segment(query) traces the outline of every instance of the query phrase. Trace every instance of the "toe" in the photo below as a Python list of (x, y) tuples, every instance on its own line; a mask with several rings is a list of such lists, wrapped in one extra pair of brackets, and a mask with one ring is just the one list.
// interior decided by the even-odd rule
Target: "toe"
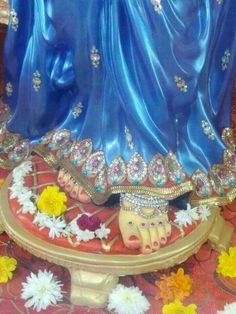
[(165, 245), (167, 241), (167, 237), (165, 227), (165, 225), (163, 221), (159, 221), (158, 224), (157, 229), (159, 236), (160, 240), (160, 244), (163, 245)]
[(72, 188), (70, 192), (70, 196), (74, 199), (77, 199), (79, 191), (79, 187), (78, 184), (75, 183)]
[(149, 230), (151, 241), (152, 249), (155, 251), (159, 249), (160, 247), (160, 240), (158, 231), (156, 227), (155, 223), (150, 223), (150, 227)]
[(165, 227), (165, 231), (167, 238), (170, 237), (171, 233), (171, 228), (172, 228), (170, 223), (167, 221), (166, 220)]
[(83, 188), (81, 187), (79, 187), (78, 200), (83, 203), (90, 203), (91, 199), (90, 198)]
[(133, 214), (133, 213), (124, 212), (123, 210), (120, 210), (119, 217), (119, 224), (120, 230), (124, 244), (128, 249), (136, 249), (140, 248), (141, 242), (139, 233), (135, 223), (134, 222), (135, 218)]
[(142, 222), (141, 224), (140, 222), (138, 229), (140, 234), (141, 240), (141, 251), (143, 254), (147, 254), (152, 252), (152, 247), (150, 233), (146, 223)]

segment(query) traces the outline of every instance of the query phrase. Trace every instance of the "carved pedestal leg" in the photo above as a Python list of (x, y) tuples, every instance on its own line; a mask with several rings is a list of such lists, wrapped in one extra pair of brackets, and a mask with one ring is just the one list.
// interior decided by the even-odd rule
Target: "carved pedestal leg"
[(213, 249), (219, 251), (225, 250), (225, 252), (229, 248), (233, 233), (233, 228), (226, 223), (224, 219), (220, 214), (220, 212), (217, 213), (215, 224), (210, 234), (208, 239)]
[(76, 305), (88, 306), (91, 307), (100, 308), (105, 307), (107, 302), (108, 296), (112, 290), (117, 285), (118, 281), (118, 277), (114, 275), (98, 273), (95, 273), (83, 270), (73, 268), (69, 269), (71, 276), (71, 293), (70, 298), (72, 303)]

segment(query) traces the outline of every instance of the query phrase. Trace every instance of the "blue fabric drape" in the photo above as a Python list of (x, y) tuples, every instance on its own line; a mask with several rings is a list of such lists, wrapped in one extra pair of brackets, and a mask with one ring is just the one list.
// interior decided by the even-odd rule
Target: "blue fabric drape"
[[(8, 124), (9, 131), (21, 133), (22, 138), (28, 138), (35, 144), (47, 131), (64, 128), (70, 130), (74, 139), (92, 139), (95, 150), (103, 150), (108, 164), (119, 154), (127, 162), (134, 151), (139, 152), (147, 162), (157, 153), (165, 155), (171, 150), (175, 153), (189, 175), (199, 168), (205, 171), (213, 164), (222, 162), (224, 146), (220, 137), (222, 129), (230, 125), (230, 112), (232, 88), (235, 73), (236, 55), (236, 2), (231, 0), (220, 3), (215, 0), (164, 0), (159, 14), (150, 0), (79, 0), (75, 1), (53, 0), (10, 0), (11, 9), (16, 11), (19, 21), (16, 32), (10, 23), (5, 46), (5, 80), (13, 85), (13, 93), (5, 97), (5, 101), (10, 105), (13, 115)], [(91, 52), (94, 46), (100, 55), (100, 64), (95, 68), (91, 61)], [(216, 138), (212, 140), (202, 131), (202, 121), (206, 121)], [(33, 78), (36, 71), (40, 74), (40, 88), (36, 91), (33, 85)], [(80, 101), (83, 107), (80, 115), (74, 119), (73, 110)], [(129, 129), (135, 149), (130, 148), (125, 131), (125, 127)], [(185, 90), (180, 90), (175, 81), (176, 76), (184, 80)], [(226, 55), (226, 64), (222, 58)]]

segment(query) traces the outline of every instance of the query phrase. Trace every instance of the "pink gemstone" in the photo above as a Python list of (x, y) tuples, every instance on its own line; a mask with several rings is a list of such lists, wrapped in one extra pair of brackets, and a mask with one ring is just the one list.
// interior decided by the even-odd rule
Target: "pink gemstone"
[(98, 159), (95, 159), (92, 163), (92, 165), (95, 169), (97, 167), (99, 163)]
[(163, 171), (163, 167), (161, 165), (157, 165), (155, 169), (155, 170), (157, 173), (161, 173)]
[(113, 169), (113, 172), (116, 174), (118, 174), (120, 170), (119, 166), (115, 166)]
[(133, 165), (133, 170), (136, 172), (138, 172), (140, 168), (138, 164), (139, 163), (137, 163)]
[(21, 154), (23, 151), (22, 147), (17, 147), (15, 151), (17, 153)]
[(219, 176), (222, 180), (225, 176), (226, 175), (222, 172), (221, 173), (220, 171)]
[(236, 155), (233, 155), (232, 158), (233, 161), (236, 162)]
[(204, 186), (204, 182), (200, 179), (198, 179), (197, 182), (197, 186), (200, 188)]
[(81, 147), (79, 150), (79, 151), (81, 154), (85, 154), (86, 152), (86, 151), (85, 147)]

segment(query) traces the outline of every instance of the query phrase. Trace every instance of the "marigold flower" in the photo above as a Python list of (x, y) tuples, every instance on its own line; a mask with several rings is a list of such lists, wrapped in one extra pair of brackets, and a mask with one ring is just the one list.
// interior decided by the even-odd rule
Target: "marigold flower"
[(159, 297), (157, 294), (156, 299), (162, 299), (164, 303), (172, 302), (172, 301), (176, 299), (183, 300), (192, 293), (192, 280), (189, 275), (184, 274), (184, 270), (183, 268), (179, 268), (177, 272), (177, 273), (172, 272), (170, 276), (163, 275), (160, 280), (155, 282), (155, 283), (160, 290)]
[(16, 269), (17, 263), (16, 259), (8, 257), (9, 256), (1, 256), (0, 259), (0, 283), (7, 283), (9, 279), (11, 280), (13, 275), (12, 272)]
[(176, 299), (174, 302), (167, 304), (164, 305), (162, 309), (162, 314), (197, 314), (196, 309), (197, 311), (197, 307), (196, 304), (191, 304), (187, 306), (184, 306), (180, 300)]
[(219, 257), (218, 258), (218, 265), (216, 270), (217, 272), (218, 273), (225, 277), (232, 277), (230, 278), (236, 277), (236, 247), (230, 247), (229, 249), (229, 253), (222, 251)]
[(56, 217), (61, 215), (66, 211), (67, 207), (65, 203), (67, 200), (66, 194), (63, 192), (59, 192), (59, 187), (57, 186), (48, 186), (47, 188), (43, 190), (43, 191), (39, 197), (36, 202), (36, 204), (40, 212), (45, 213), (46, 213), (51, 216), (56, 216)]
[(3, 185), (5, 180), (1, 178), (0, 179), (0, 189), (2, 185)]

